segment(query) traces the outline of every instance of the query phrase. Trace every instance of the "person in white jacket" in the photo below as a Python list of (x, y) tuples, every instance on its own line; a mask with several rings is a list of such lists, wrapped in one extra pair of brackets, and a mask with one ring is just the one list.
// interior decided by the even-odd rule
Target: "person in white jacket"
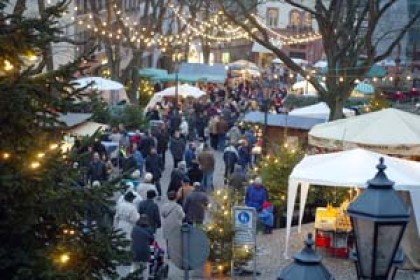
[(185, 216), (185, 214), (181, 206), (176, 201), (177, 193), (171, 190), (168, 194), (168, 202), (163, 205), (161, 211), (162, 222), (163, 236), (166, 241), (168, 257), (169, 258), (168, 244), (168, 240), (171, 235), (173, 231), (179, 229)]
[(182, 120), (180, 126), (181, 135), (186, 139), (188, 139), (189, 129), (189, 125), (185, 117), (183, 115)]
[(126, 182), (125, 184), (127, 188), (125, 193), (120, 196), (117, 201), (117, 208), (119, 203), (125, 202), (124, 201), (124, 197), (128, 192), (132, 192), (135, 197), (133, 201), (134, 204), (137, 210), (138, 206), (143, 199), (139, 193), (135, 191), (135, 189), (134, 184), (131, 182)]
[(115, 217), (114, 218), (114, 227), (121, 230), (125, 233), (125, 237), (129, 240), (131, 240), (131, 233), (134, 226), (140, 216), (134, 203), (133, 202), (136, 196), (130, 191), (124, 195), (124, 200), (117, 204)]

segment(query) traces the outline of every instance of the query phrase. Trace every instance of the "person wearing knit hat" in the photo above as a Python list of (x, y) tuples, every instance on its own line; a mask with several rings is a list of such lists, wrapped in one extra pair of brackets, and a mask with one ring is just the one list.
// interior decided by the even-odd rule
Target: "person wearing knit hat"
[(144, 199), (148, 198), (147, 197), (147, 192), (150, 190), (152, 190), (156, 192), (156, 193), (158, 192), (155, 185), (152, 183), (153, 179), (153, 175), (150, 173), (146, 173), (144, 176), (144, 181), (138, 185), (137, 189), (137, 193)]
[(257, 177), (254, 181), (254, 183), (250, 185), (247, 189), (245, 198), (245, 202), (246, 206), (250, 207), (254, 207), (257, 211), (258, 212), (262, 211), (264, 202), (268, 201), (268, 193), (267, 189), (263, 186), (261, 177)]
[(263, 231), (267, 234), (271, 234), (272, 233), (272, 229), (274, 225), (274, 222), (273, 207), (269, 201), (265, 201), (263, 204), (262, 210), (258, 215), (258, 216), (262, 223), (265, 227), (265, 231)]

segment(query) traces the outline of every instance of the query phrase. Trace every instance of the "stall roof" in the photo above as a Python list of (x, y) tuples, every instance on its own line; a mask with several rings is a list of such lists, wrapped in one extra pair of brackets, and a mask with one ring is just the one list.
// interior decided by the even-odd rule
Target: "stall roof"
[[(284, 114), (275, 114), (269, 113), (267, 119), (267, 126), (285, 127), (304, 130), (310, 130), (314, 126), (321, 123), (325, 123), (326, 121), (325, 119), (309, 118), (308, 117), (292, 116)], [(244, 116), (243, 121), (246, 122), (258, 124), (264, 124), (264, 112), (249, 112)]]
[(139, 69), (139, 75), (142, 77), (157, 79), (161, 78), (159, 77), (164, 77), (168, 75), (168, 71), (164, 69), (154, 68), (141, 68), (143, 69)]
[(58, 119), (58, 121), (64, 123), (66, 127), (70, 127), (70, 128), (81, 124), (89, 120), (92, 116), (92, 114), (90, 113), (67, 113), (65, 114), (59, 114)]
[(195, 77), (199, 77), (199, 81), (200, 80), (211, 82), (224, 83), (227, 77), (227, 71), (224, 64), (215, 64), (211, 65), (198, 63), (181, 63), (179, 70), (179, 74), (182, 75)]

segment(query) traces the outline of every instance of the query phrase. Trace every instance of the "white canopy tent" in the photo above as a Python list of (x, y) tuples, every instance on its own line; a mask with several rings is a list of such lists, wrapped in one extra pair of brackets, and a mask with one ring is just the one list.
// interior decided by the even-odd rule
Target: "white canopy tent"
[(80, 136), (92, 136), (96, 131), (105, 129), (105, 128), (107, 125), (100, 123), (88, 121), (73, 128), (68, 131), (69, 134)]
[(93, 90), (100, 92), (102, 98), (108, 103), (114, 105), (123, 100), (129, 101), (128, 97), (125, 90), (124, 85), (118, 82), (107, 79), (100, 77), (83, 77), (72, 82), (75, 84), (75, 88), (81, 88), (88, 87), (88, 89)]
[[(302, 91), (304, 95), (312, 95), (316, 96), (318, 92), (312, 84), (306, 80), (304, 80), (302, 81), (296, 82), (296, 83), (292, 85), (292, 90), (297, 91)], [(321, 82), (321, 84), (325, 89), (325, 84)]]
[[(311, 118), (323, 119), (327, 120), (329, 119), (330, 109), (326, 103), (324, 102), (319, 102), (319, 103), (312, 105), (300, 108), (295, 109), (290, 112), (289, 115), (294, 116), (310, 117)], [(344, 108), (343, 107), (343, 112), (344, 116), (349, 117), (351, 117), (355, 115), (355, 111), (350, 109)]]
[[(193, 98), (197, 99), (201, 97), (206, 95), (206, 93), (198, 88), (193, 86), (187, 85), (181, 85), (179, 86), (178, 87), (178, 93), (179, 97), (186, 98)], [(161, 91), (154, 94), (154, 95), (149, 102), (146, 107), (146, 110), (153, 107), (159, 102), (161, 102), (164, 97), (175, 97), (176, 93), (176, 88), (175, 86), (164, 89), (165, 90)]]
[(316, 62), (313, 66), (315, 68), (324, 68), (328, 66), (328, 62), (324, 60), (320, 60)]
[(289, 177), (288, 193), (287, 200), (287, 219), (285, 249), (284, 255), (287, 257), (292, 220), (298, 188), (300, 184), (300, 202), (298, 230), (300, 233), (302, 219), (310, 185), (328, 186), (337, 187), (352, 187), (365, 188), (368, 180), (373, 178), (377, 171), (376, 166), (379, 162), (380, 157), (384, 157), (384, 162), (387, 167), (386, 172), (389, 179), (395, 182), (394, 189), (402, 191), (409, 191), (412, 202), (418, 202), (412, 205), (418, 232), (420, 232), (420, 198), (420, 163), (392, 157), (361, 149), (355, 149), (353, 150), (326, 154), (322, 154), (307, 156), (299, 163), (295, 167)]
[(420, 156), (420, 116), (393, 108), (383, 109), (383, 110), (353, 117), (352, 118), (333, 121), (328, 123), (316, 125), (309, 131), (309, 144), (313, 146), (334, 150), (347, 150), (359, 147), (386, 154), (406, 156)]

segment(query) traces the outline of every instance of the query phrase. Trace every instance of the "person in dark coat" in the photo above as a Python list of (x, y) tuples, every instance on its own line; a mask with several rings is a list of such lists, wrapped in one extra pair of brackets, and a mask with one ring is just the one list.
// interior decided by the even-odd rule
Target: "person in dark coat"
[(199, 182), (194, 183), (194, 190), (187, 196), (183, 207), (185, 214), (185, 219), (187, 223), (192, 224), (203, 224), (205, 216), (205, 211), (209, 202), (209, 199), (206, 193), (202, 189)]
[(153, 175), (153, 179), (152, 184), (154, 184), (155, 185), (158, 192), (159, 198), (161, 195), (161, 190), (160, 179), (162, 175), (161, 164), (161, 160), (159, 156), (157, 155), (156, 148), (152, 147), (150, 152), (150, 156), (146, 157), (145, 164), (146, 173), (147, 171)]
[(181, 188), (183, 179), (186, 175), (187, 169), (186, 171), (186, 166), (185, 162), (181, 161), (178, 166), (178, 167), (173, 170), (171, 174), (171, 179), (168, 188), (168, 192), (172, 191), (177, 192), (178, 192), (179, 188)]
[(150, 131), (147, 131), (147, 132), (143, 138), (139, 147), (139, 149), (144, 157), (147, 157), (150, 153), (150, 151), (152, 147), (156, 147), (154, 137), (152, 136)]
[(165, 155), (167, 148), (168, 150), (169, 135), (168, 131), (167, 131), (165, 123), (162, 123), (161, 127), (160, 128), (157, 132), (155, 136), (157, 140), (157, 154), (160, 156), (161, 160), (161, 169), (164, 170), (165, 164)]
[(156, 196), (156, 192), (153, 190), (148, 190), (147, 193), (147, 199), (140, 202), (139, 206), (138, 211), (140, 215), (145, 214), (146, 214), (149, 219), (150, 227), (153, 231), (153, 233), (156, 233), (156, 230), (161, 227), (161, 223), (160, 214), (158, 206), (154, 201), (154, 199)]
[(193, 142), (190, 142), (186, 151), (185, 152), (185, 160), (187, 168), (188, 169), (192, 167), (192, 161), (196, 159), (196, 147), (195, 147)]
[(192, 183), (198, 182), (202, 182), (203, 176), (203, 171), (200, 169), (199, 164), (197, 161), (193, 161), (192, 163), (192, 167), (189, 169), (187, 174)]
[(171, 114), (169, 120), (169, 128), (172, 136), (179, 128), (181, 123), (181, 117), (177, 109), (174, 109)]
[(242, 167), (239, 165), (235, 165), (234, 170), (234, 171), (230, 177), (229, 178), (229, 185), (232, 186), (235, 191), (241, 191), (244, 189), (245, 185), (248, 181), (248, 179), (246, 175), (242, 172)]
[(225, 165), (225, 173), (224, 175), (226, 180), (233, 172), (236, 163), (237, 165), (239, 158), (238, 152), (234, 145), (231, 142), (230, 145), (225, 148), (224, 150), (223, 157)]
[(149, 220), (147, 214), (142, 214), (133, 229), (131, 235), (132, 243), (131, 248), (134, 255), (131, 270), (132, 273), (139, 269), (142, 269), (142, 273), (143, 279), (149, 279), (149, 269), (148, 265), (150, 260), (150, 245), (154, 241), (153, 230), (149, 226)]
[(185, 140), (180, 136), (180, 132), (178, 131), (177, 130), (174, 134), (174, 137), (171, 139), (169, 147), (173, 157), (174, 161), (174, 168), (176, 168), (177, 167), (179, 162), (183, 160), (184, 155), (186, 146)]
[(100, 156), (98, 152), (93, 153), (93, 159), (89, 164), (88, 170), (87, 173), (87, 178), (88, 180), (91, 184), (96, 181), (102, 182), (107, 180), (107, 172), (105, 164), (101, 161)]

